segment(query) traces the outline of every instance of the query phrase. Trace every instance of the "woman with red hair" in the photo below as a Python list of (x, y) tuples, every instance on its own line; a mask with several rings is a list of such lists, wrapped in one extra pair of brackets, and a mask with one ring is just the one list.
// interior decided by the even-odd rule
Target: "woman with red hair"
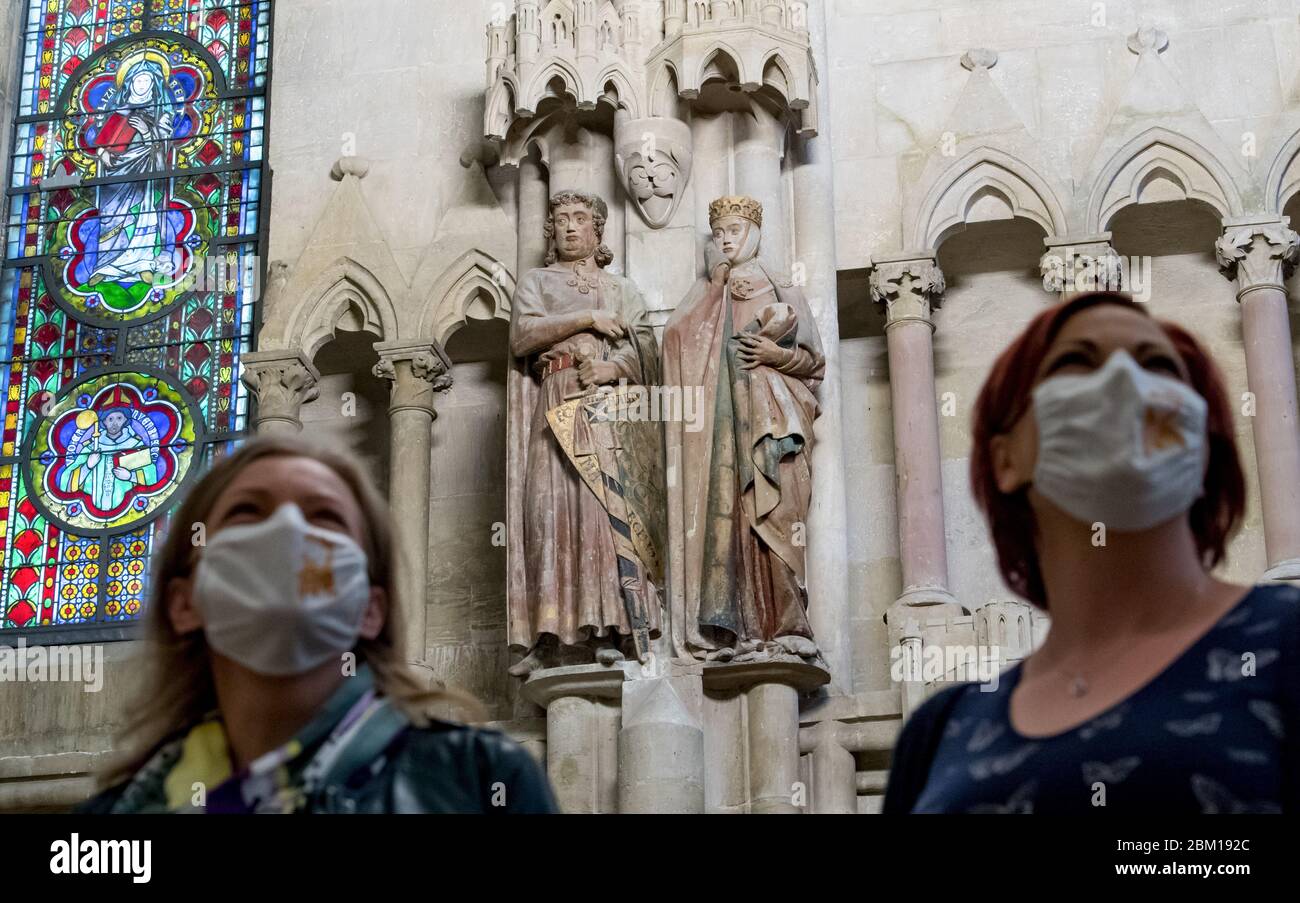
[(1192, 336), (1119, 293), (1085, 294), (1040, 314), (998, 359), (976, 402), (971, 470), (973, 493), (988, 519), (1003, 579), (1016, 593), (1052, 615), (1052, 628), (1042, 647), (991, 685), (964, 684), (939, 692), (912, 715), (896, 746), (884, 811), (1065, 813), (1098, 811), (1188, 813), (1300, 811), (1300, 590), (1284, 585), (1237, 586), (1213, 576), (1245, 506), (1245, 484), (1233, 436), (1232, 412), (1215, 363)]

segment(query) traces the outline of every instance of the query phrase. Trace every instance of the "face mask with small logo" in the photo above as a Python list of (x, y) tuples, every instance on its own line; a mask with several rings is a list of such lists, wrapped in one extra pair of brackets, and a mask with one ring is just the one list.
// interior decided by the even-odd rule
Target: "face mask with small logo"
[(1100, 369), (1085, 375), (1057, 375), (1042, 382), (1034, 391), (1033, 400), (1038, 432), (1038, 455), (1033, 481), (1036, 491), (1075, 519), (1122, 532), (1146, 530), (1187, 512), (1203, 493), (1208, 405), (1195, 390), (1176, 379), (1144, 370), (1126, 351), (1115, 351)]
[(235, 525), (221, 530), (211, 538), (197, 565), (193, 591), (195, 603), (202, 614), (206, 639), (214, 650), (254, 672), (268, 676), (301, 675), (354, 648), (371, 593), (366, 554), (348, 535), (311, 525), (296, 504), (280, 505), (271, 517), (257, 523)]

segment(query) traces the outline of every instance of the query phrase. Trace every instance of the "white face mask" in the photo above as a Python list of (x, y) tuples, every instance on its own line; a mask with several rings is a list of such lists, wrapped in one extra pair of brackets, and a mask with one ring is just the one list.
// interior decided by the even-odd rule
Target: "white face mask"
[(256, 673), (269, 676), (300, 675), (354, 648), (371, 593), (366, 554), (349, 536), (309, 524), (297, 504), (283, 504), (265, 521), (228, 527), (213, 535), (197, 565), (193, 598), (203, 617), (206, 638), (213, 649)]
[(1060, 375), (1045, 380), (1034, 391), (1033, 399), (1038, 431), (1038, 454), (1033, 484), (1037, 492), (1078, 520), (1120, 531), (1143, 531), (1186, 512), (1202, 494), (1205, 468), (1207, 403), (1196, 391), (1176, 379), (1146, 371), (1123, 350), (1114, 352), (1100, 369), (1087, 375)]

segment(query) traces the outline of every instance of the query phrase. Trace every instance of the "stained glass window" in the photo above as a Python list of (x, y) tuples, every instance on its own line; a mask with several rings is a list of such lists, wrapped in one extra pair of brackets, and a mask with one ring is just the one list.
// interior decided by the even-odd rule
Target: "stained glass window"
[(0, 274), (0, 404), (4, 405), (0, 453), (0, 639), (20, 633), (30, 641), (128, 637), (147, 600), (149, 555), (167, 526), (167, 512), (187, 482), (245, 433), (248, 400), (238, 378), (240, 354), (252, 348), (261, 243), (265, 124), (269, 77), (271, 0), (26, 0), (20, 81), (6, 202), (3, 270)]

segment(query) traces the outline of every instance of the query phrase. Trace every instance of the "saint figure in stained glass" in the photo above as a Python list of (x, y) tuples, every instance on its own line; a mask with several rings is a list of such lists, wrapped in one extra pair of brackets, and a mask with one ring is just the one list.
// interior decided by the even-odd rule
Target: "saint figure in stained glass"
[(57, 486), (66, 493), (84, 493), (95, 507), (103, 511), (111, 511), (120, 507), (130, 492), (137, 486), (150, 485), (157, 481), (157, 428), (154, 423), (126, 402), (120, 386), (115, 388), (110, 401), (98, 411), (86, 410), (77, 414), (74, 420), (77, 429), (68, 448), (70, 458), (57, 472)]
[(150, 48), (131, 54), (84, 82), (78, 93), (83, 119), (76, 139), (81, 155), (99, 179), (138, 177), (132, 180), (112, 182), (98, 186), (94, 208), (84, 211), (71, 224), (61, 256), (68, 262), (63, 275), (69, 289), (86, 298), (86, 306), (120, 314), (132, 313), (149, 301), (162, 301), (192, 266), (194, 250), (202, 243), (193, 207), (173, 194), (169, 178), (139, 178), (164, 173), (173, 167), (174, 143), (193, 138), (202, 126), (202, 116), (193, 105), (208, 81), (199, 65), (185, 64), (178, 53), (175, 63), (159, 49)]
[[(165, 197), (151, 181), (135, 181), (101, 187), (98, 216), (83, 225), (82, 234), (89, 250), (80, 276), (88, 276), (84, 283), (94, 285), (107, 280), (130, 283), (133, 276), (150, 285), (156, 272), (173, 273), (179, 266), (175, 220), (165, 208)], [(167, 142), (172, 136), (175, 118), (169, 107), (162, 67), (158, 61), (145, 57), (126, 70), (122, 88), (110, 103), (110, 110), (96, 118), (101, 121), (92, 138), (104, 174), (109, 176), (158, 171), (166, 168)]]
[(54, 516), (77, 528), (123, 525), (146, 515), (174, 491), (188, 469), (195, 437), (187, 402), (180, 396), (180, 390), (161, 380), (142, 386), (124, 375), (97, 377), (83, 391), (64, 400), (50, 414), (48, 427), (38, 429), (34, 470), (42, 501)]

